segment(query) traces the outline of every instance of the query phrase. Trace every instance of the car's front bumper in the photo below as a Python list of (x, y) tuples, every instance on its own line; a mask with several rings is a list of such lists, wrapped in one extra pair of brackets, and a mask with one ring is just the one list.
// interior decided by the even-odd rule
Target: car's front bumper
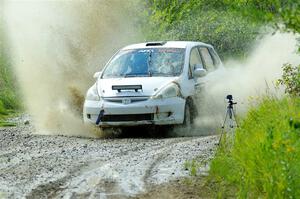
[[(84, 110), (83, 112), (84, 122), (89, 123), (96, 125), (97, 120), (101, 111), (105, 111), (103, 113), (105, 120), (103, 121), (99, 121), (98, 125), (103, 127), (110, 126), (133, 126), (151, 124), (158, 125), (162, 125), (179, 124), (183, 123), (184, 115), (185, 99), (178, 97), (172, 97), (174, 98), (160, 99), (153, 99), (149, 98), (148, 100), (140, 102), (134, 102), (129, 104), (125, 104), (107, 101), (103, 100), (97, 101), (92, 101), (86, 100), (84, 104)], [(112, 121), (109, 119), (113, 118)]]

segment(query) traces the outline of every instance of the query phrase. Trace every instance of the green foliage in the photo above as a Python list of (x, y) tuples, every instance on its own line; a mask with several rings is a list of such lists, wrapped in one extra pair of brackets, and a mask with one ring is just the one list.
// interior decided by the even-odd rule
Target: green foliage
[(299, 65), (296, 67), (294, 67), (290, 64), (285, 64), (283, 67), (283, 72), (282, 79), (279, 79), (277, 83), (280, 85), (286, 86), (285, 87), (285, 92), (291, 95), (296, 97), (300, 97), (300, 65)]
[(197, 174), (198, 168), (199, 168), (204, 165), (200, 162), (196, 160), (192, 160), (190, 161), (186, 161), (184, 164), (184, 169), (189, 171), (190, 175), (192, 176), (196, 176)]
[(1, 22), (0, 24), (0, 111), (1, 109), (0, 114), (4, 112), (3, 110), (6, 109), (16, 109), (20, 108), (20, 103), (18, 99), (18, 97), (17, 90), (15, 84), (15, 80), (12, 73), (11, 66), (8, 59), (7, 52), (5, 48), (4, 39), (1, 28)]
[(261, 23), (256, 21), (251, 20), (232, 8), (230, 1), (220, 1), (216, 0), (210, 1), (205, 0), (171, 1), (152, 0), (150, 1), (146, 1), (146, 5), (149, 9), (146, 15), (147, 20), (144, 23), (144, 33), (146, 36), (147, 40), (188, 40), (201, 41), (212, 44), (223, 58), (229, 55), (232, 56), (241, 56), (247, 51), (259, 33)]
[[(244, 13), (244, 15), (250, 16), (256, 20), (261, 21), (261, 20), (271, 22), (277, 26), (277, 28), (286, 30), (290, 30), (294, 32), (300, 32), (300, 2), (293, 0), (266, 0), (262, 1), (258, 0), (232, 0), (232, 4), (234, 8), (239, 10)], [(284, 27), (281, 26), (284, 25)]]
[(245, 54), (255, 39), (259, 34), (260, 28), (268, 23), (273, 25), (280, 29), (289, 30), (296, 32), (300, 32), (300, 2), (291, 0), (267, 0), (263, 1), (257, 0), (188, 0), (185, 1), (181, 0), (149, 0), (144, 2), (144, 7), (148, 8), (144, 11), (145, 17), (144, 23), (144, 34), (147, 40), (192, 40), (201, 41), (213, 44), (223, 58), (229, 55), (235, 55), (239, 56)]
[(285, 24), (286, 28), (295, 32), (300, 33), (300, 2), (295, 2), (286, 8), (281, 8), (280, 11), (280, 15), (283, 23)]
[(17, 109), (21, 106), (19, 106), (19, 102), (17, 98), (17, 93), (13, 78), (12, 79), (12, 74), (9, 67), (11, 67), (10, 66), (6, 60), (6, 58), (2, 56), (0, 56), (0, 100), (4, 108), (9, 109)]
[(0, 99), (0, 115), (7, 115), (7, 111), (4, 107), (3, 103)]
[(0, 120), (0, 127), (12, 127), (16, 126), (16, 123), (14, 123), (3, 121)]
[(243, 121), (239, 129), (236, 130), (236, 135), (234, 145), (226, 145), (226, 141), (223, 142), (211, 164), (210, 176), (211, 180), (218, 183), (218, 190), (224, 192), (219, 194), (225, 194), (233, 188), (237, 190), (236, 197), (245, 198), (300, 198), (300, 192), (299, 186), (300, 182), (300, 177), (299, 173), (300, 165), (300, 98), (287, 98), (280, 100), (271, 98), (267, 98), (262, 101), (260, 106), (249, 111), (248, 115)]
[(8, 122), (6, 121), (8, 117), (12, 114), (13, 114), (13, 111), (6, 109), (3, 104), (1, 100), (0, 103), (0, 127), (3, 127), (16, 126), (16, 124), (11, 122)]
[(178, 23), (177, 27), (175, 27), (165, 34), (167, 38), (171, 38), (175, 40), (189, 40), (200, 41), (212, 44), (218, 51), (222, 57), (222, 58), (234, 55), (238, 56), (243, 55), (250, 46), (257, 36), (257, 32), (258, 26), (254, 24), (249, 24), (249, 22), (243, 18), (238, 16), (232, 12), (220, 11), (216, 11), (206, 11), (202, 17), (200, 13), (200, 15), (196, 17), (187, 19)]

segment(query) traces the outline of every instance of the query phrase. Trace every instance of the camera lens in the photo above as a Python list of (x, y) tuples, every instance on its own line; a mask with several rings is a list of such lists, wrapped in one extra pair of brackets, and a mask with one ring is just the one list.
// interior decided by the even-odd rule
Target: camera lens
[(231, 100), (233, 99), (232, 95), (227, 95), (226, 99)]

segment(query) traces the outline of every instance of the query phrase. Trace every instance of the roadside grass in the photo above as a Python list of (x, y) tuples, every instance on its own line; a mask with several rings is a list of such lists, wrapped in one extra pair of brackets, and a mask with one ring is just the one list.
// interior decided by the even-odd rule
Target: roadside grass
[(13, 127), (17, 125), (16, 123), (1, 121), (0, 122), (0, 127)]
[(7, 119), (11, 117), (15, 116), (16, 113), (22, 109), (22, 107), (20, 101), (20, 96), (18, 92), (18, 89), (16, 85), (16, 78), (13, 74), (12, 69), (10, 62), (10, 61), (7, 55), (7, 51), (5, 51), (5, 44), (2, 30), (0, 25), (0, 126), (15, 126), (16, 124), (11, 122), (7, 122)]
[(16, 126), (16, 123), (12, 122), (8, 122), (7, 119), (16, 115), (17, 114), (16, 110), (8, 109), (5, 108), (1, 100), (0, 101), (0, 127), (9, 127)]
[(6, 120), (10, 117), (6, 116), (0, 115), (0, 127), (13, 127), (17, 125), (15, 122), (10, 122)]
[(287, 97), (283, 99), (277, 99), (273, 97), (266, 97), (261, 102), (259, 106), (250, 110), (245, 118), (241, 123), (240, 128), (236, 129), (235, 139), (234, 144), (228, 144), (225, 137), (222, 141), (210, 166), (209, 175), (207, 179), (208, 185), (215, 185), (212, 187), (216, 192), (216, 197), (224, 198), (225, 197), (231, 197), (234, 192), (234, 197), (243, 198), (300, 198), (300, 134), (300, 98)]
[(19, 100), (20, 96), (19, 95), (17, 86), (15, 85), (16, 83), (15, 77), (13, 75), (11, 70), (12, 70), (8, 60), (4, 56), (0, 55), (0, 114), (3, 114), (5, 108), (6, 109), (14, 109), (16, 110), (21, 108), (21, 105)]

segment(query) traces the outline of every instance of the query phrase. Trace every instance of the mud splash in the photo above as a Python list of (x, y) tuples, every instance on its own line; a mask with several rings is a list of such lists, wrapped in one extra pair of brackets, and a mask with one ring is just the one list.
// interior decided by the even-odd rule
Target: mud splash
[(245, 113), (251, 105), (255, 105), (261, 97), (268, 94), (280, 97), (283, 93), (282, 89), (276, 87), (275, 82), (282, 76), (282, 67), (285, 63), (300, 64), (300, 57), (297, 53), (297, 35), (285, 33), (277, 33), (273, 35), (268, 35), (258, 41), (249, 54), (248, 58), (242, 61), (233, 60), (229, 60), (224, 64), (227, 70), (221, 70), (212, 76), (209, 77), (209, 81), (206, 85), (206, 94), (205, 106), (201, 106), (202, 110), (198, 110), (203, 113), (196, 121), (196, 133), (198, 134), (201, 129), (205, 129), (207, 134), (210, 132), (206, 129), (213, 129), (214, 133), (216, 128), (221, 128), (226, 112), (227, 100), (224, 98), (229, 94), (233, 94), (234, 100), (239, 103), (236, 106), (236, 111), (240, 114)]
[[(94, 72), (99, 71), (110, 56), (119, 48), (127, 44), (142, 40), (141, 34), (135, 29), (133, 9), (137, 7), (137, 1), (104, 0), (99, 1), (95, 0), (86, 2), (80, 1), (45, 1), (41, 2), (15, 1), (2, 1), (6, 35), (9, 39), (11, 57), (23, 94), (26, 107), (33, 116), (39, 133), (92, 136), (83, 124), (81, 118), (82, 104), (86, 90), (93, 82), (92, 76)], [(238, 103), (238, 111), (245, 112), (249, 103), (249, 98), (263, 94), (274, 90), (274, 81), (281, 76), (282, 65), (287, 62), (295, 64), (300, 63), (300, 59), (296, 52), (296, 35), (278, 33), (274, 35), (268, 35), (257, 43), (247, 59), (243, 61), (230, 60), (224, 64), (228, 70), (219, 70), (215, 76), (206, 77), (211, 82), (207, 84), (207, 99), (202, 107), (201, 116), (196, 122), (197, 130), (196, 134), (200, 134), (198, 130), (207, 134), (214, 131), (204, 127), (220, 127), (223, 120), (226, 108), (225, 95), (232, 94)]]
[(91, 86), (93, 73), (101, 69), (111, 54), (122, 46), (137, 41), (140, 34), (135, 30), (132, 10), (136, 6), (134, 1), (122, 1), (118, 0), (102, 1), (91, 0), (93, 1), (4, 1), (3, 5), (5, 29), (9, 41), (11, 58), (24, 98), (26, 107), (34, 118), (35, 124), (39, 133), (90, 136), (82, 122), (81, 115), (82, 103), (87, 88)]

